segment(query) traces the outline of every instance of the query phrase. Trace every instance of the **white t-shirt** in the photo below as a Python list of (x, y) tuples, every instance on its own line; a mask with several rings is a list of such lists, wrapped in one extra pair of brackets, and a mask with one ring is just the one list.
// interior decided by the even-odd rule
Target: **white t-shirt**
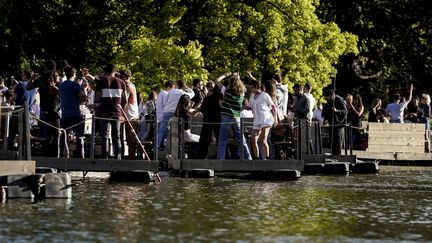
[(165, 90), (161, 90), (157, 97), (156, 104), (156, 110), (157, 122), (160, 122), (162, 118), (164, 111), (165, 103), (165, 99), (169, 92)]
[(257, 127), (261, 127), (264, 125), (269, 125), (269, 126), (273, 125), (274, 121), (272, 110), (272, 106), (275, 106), (274, 103), (271, 98), (270, 95), (265, 92), (261, 92), (261, 93), (256, 95), (252, 94), (249, 102), (249, 106), (253, 109), (252, 110), (254, 116), (254, 120), (253, 124), (254, 128)]
[(175, 89), (171, 91), (170, 91), (166, 97), (165, 98), (165, 102), (164, 113), (168, 113), (169, 112), (174, 113), (176, 109), (181, 96), (181, 95), (186, 94), (192, 99), (193, 98), (195, 94), (192, 89), (187, 89), (189, 90), (185, 91), (182, 89)]
[(304, 93), (304, 95), (306, 98), (307, 102), (309, 106), (309, 111), (307, 115), (307, 117), (310, 121), (313, 117), (313, 110), (315, 106), (316, 101), (312, 94), (308, 93)]

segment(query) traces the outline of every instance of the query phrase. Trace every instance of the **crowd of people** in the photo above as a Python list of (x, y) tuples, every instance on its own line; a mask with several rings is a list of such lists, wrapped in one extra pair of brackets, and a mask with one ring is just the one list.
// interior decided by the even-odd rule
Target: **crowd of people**
[[(29, 70), (22, 70), (22, 81), (14, 81), (9, 88), (5, 86), (4, 79), (0, 77), (0, 91), (3, 95), (3, 105), (23, 106), (26, 102), (31, 114), (39, 119), (40, 136), (45, 139), (44, 150), (46, 156), (64, 156), (63, 136), (72, 131), (75, 138), (75, 145), (74, 157), (84, 158), (84, 114), (95, 113), (97, 120), (97, 130), (101, 140), (101, 158), (123, 159), (124, 152), (122, 148), (121, 130), (125, 129), (129, 160), (139, 156), (138, 138), (141, 141), (156, 139), (155, 149), (164, 150), (167, 145), (166, 139), (169, 132), (171, 118), (177, 117), (183, 120), (183, 139), (187, 142), (198, 143), (198, 148), (194, 157), (202, 159), (209, 158), (209, 148), (214, 136), (217, 146), (216, 158), (222, 160), (227, 158), (260, 159), (270, 159), (272, 155), (271, 144), (274, 139), (279, 136), (288, 119), (296, 120), (315, 121), (330, 125), (331, 129), (330, 137), (332, 154), (341, 154), (344, 138), (344, 129), (347, 123), (353, 127), (353, 140), (354, 146), (360, 142), (362, 123), (365, 116), (365, 108), (360, 94), (346, 94), (345, 99), (338, 95), (330, 88), (324, 90), (323, 95), (326, 101), (324, 104), (316, 100), (312, 94), (312, 86), (309, 82), (303, 86), (295, 83), (291, 92), (278, 73), (271, 78), (263, 81), (256, 79), (249, 71), (244, 78), (238, 73), (227, 73), (205, 83), (199, 79), (192, 80), (193, 87), (189, 88), (184, 80), (165, 82), (163, 89), (158, 92), (152, 90), (147, 96), (147, 102), (142, 101), (141, 94), (135, 87), (131, 71), (127, 69), (118, 71), (113, 64), (106, 64), (98, 75), (90, 75), (88, 68), (82, 68), (80, 74), (65, 61), (55, 62), (49, 59), (45, 64), (45, 71), (38, 75)], [(429, 131), (430, 113), (430, 98), (427, 94), (412, 98), (412, 84), (406, 99), (395, 93), (393, 101), (384, 108), (380, 99), (375, 101), (368, 116), (368, 122), (423, 122)], [(16, 149), (14, 140), (18, 130), (17, 116), (12, 116), (9, 133), (8, 149)], [(249, 116), (253, 121), (250, 137), (250, 145), (242, 132), (240, 118)], [(202, 118), (200, 134), (193, 134), (191, 119), (198, 116)], [(238, 147), (234, 154), (228, 153), (229, 138), (233, 138)], [(67, 133), (59, 136), (59, 128), (65, 129)], [(154, 128), (155, 122), (158, 128), (156, 134)]]

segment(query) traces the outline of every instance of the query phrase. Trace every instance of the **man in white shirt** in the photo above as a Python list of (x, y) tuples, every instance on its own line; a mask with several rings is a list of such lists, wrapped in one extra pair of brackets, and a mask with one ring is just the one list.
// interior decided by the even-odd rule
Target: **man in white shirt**
[(175, 112), (177, 107), (177, 105), (180, 99), (181, 95), (186, 94), (192, 99), (195, 95), (192, 89), (188, 88), (185, 84), (183, 80), (177, 80), (177, 88), (169, 92), (164, 99), (165, 103), (164, 112), (161, 120), (157, 137), (157, 149), (161, 149), (165, 147), (165, 140), (167, 136), (169, 129), (169, 123)]
[(134, 133), (137, 130), (139, 122), (139, 116), (136, 87), (135, 86), (131, 79), (131, 70), (127, 69), (120, 72), (121, 79), (125, 82), (126, 86), (126, 96), (127, 100), (126, 105), (124, 111), (126, 116), (129, 121), (131, 126), (130, 127), (127, 123), (125, 127), (126, 135), (126, 140), (128, 148), (128, 155), (129, 159), (135, 159), (137, 143)]
[(308, 104), (309, 110), (307, 117), (309, 121), (312, 121), (313, 115), (313, 110), (315, 106), (316, 101), (312, 94), (311, 93), (312, 87), (310, 83), (308, 81), (303, 88), (303, 94), (306, 98)]
[(387, 114), (389, 114), (391, 123), (404, 123), (403, 119), (404, 115), (404, 111), (407, 107), (412, 98), (413, 85), (411, 84), (409, 87), (409, 95), (408, 99), (400, 103), (401, 97), (397, 92), (393, 97), (394, 102), (387, 105), (386, 110)]
[(165, 99), (170, 91), (174, 89), (175, 88), (175, 84), (174, 81), (170, 80), (166, 82), (165, 81), (164, 89), (160, 91), (160, 92), (157, 97), (156, 102), (156, 113), (158, 126), (163, 116), (165, 104)]

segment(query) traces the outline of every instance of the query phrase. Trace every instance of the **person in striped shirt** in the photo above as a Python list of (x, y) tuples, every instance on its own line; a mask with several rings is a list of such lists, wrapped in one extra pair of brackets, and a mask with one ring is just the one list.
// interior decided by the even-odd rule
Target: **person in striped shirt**
[[(252, 159), (246, 140), (244, 136), (240, 130), (240, 114), (242, 109), (242, 105), (244, 98), (244, 94), (246, 89), (238, 73), (234, 73), (233, 75), (225, 74), (219, 77), (215, 80), (215, 84), (219, 87), (223, 96), (221, 108), (221, 125), (219, 135), (219, 139), (217, 158), (219, 160), (224, 160), (229, 137), (231, 130), (233, 131), (236, 140), (243, 148), (243, 158), (250, 160)], [(229, 83), (227, 88), (220, 82), (229, 76)]]
[(108, 135), (109, 127), (111, 127), (111, 136), (113, 147), (114, 159), (121, 159), (120, 125), (120, 117), (122, 117), (122, 110), (125, 106), (127, 100), (125, 91), (126, 89), (125, 82), (115, 76), (115, 65), (111, 64), (104, 65), (104, 71), (105, 75), (101, 77), (96, 86), (95, 99), (95, 105), (99, 108), (97, 112), (97, 116), (103, 119), (99, 119), (100, 127), (100, 134), (102, 138), (102, 159), (108, 159), (109, 143), (109, 137)]

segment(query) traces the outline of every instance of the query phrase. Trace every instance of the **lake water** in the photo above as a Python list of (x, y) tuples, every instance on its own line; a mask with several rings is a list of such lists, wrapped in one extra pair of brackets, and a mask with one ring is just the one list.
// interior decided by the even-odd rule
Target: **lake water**
[(73, 199), (52, 199), (33, 202), (27, 199), (14, 199), (0, 205), (0, 242), (46, 242), (210, 242), (355, 242), (432, 241), (432, 169), (424, 168), (406, 171), (398, 168), (389, 167), (377, 175), (321, 176), (302, 176), (299, 181), (277, 182), (242, 180), (222, 177), (210, 179), (188, 179), (163, 176), (161, 183), (146, 184), (109, 182), (106, 178), (74, 178)]

